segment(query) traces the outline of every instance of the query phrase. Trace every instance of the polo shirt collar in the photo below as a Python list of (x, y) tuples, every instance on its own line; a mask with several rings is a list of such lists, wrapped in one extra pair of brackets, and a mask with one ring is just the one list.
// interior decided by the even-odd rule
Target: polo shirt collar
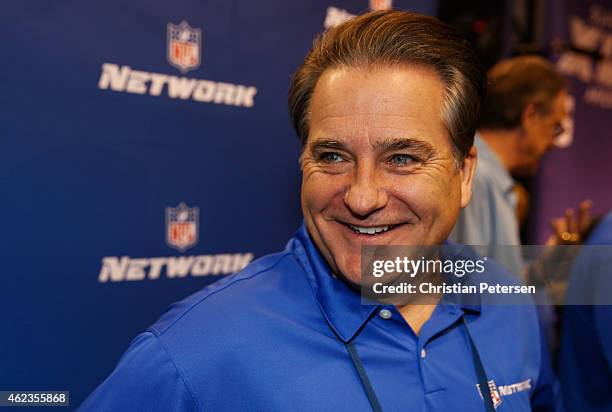
[[(315, 295), (319, 308), (330, 327), (341, 340), (346, 343), (353, 339), (353, 338), (382, 305), (374, 303), (370, 304), (364, 304), (359, 292), (349, 287), (347, 283), (333, 275), (329, 266), (311, 238), (303, 222), (289, 246), (306, 273), (309, 282)], [(447, 297), (452, 301), (452, 296), (447, 296), (444, 300), (446, 305), (458, 306), (464, 314), (480, 315), (481, 311), (481, 305), (479, 295), (475, 300), (468, 303), (462, 302), (455, 304), (448, 302)], [(463, 246), (444, 242), (456, 256), (465, 256), (474, 257), (477, 253)]]
[(347, 343), (355, 336), (376, 311), (380, 305), (374, 304), (362, 304), (362, 299), (360, 293), (350, 287), (342, 280), (332, 275), (331, 269), (313, 242), (303, 222), (294, 238), (297, 242), (293, 242), (292, 251), (304, 269), (324, 317), (331, 328), (342, 341)]

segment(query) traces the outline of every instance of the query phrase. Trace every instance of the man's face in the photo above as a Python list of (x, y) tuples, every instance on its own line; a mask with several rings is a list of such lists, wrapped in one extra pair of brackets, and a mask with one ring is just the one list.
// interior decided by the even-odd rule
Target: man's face
[(537, 171), (542, 157), (553, 147), (555, 138), (563, 132), (562, 123), (564, 119), (568, 114), (568, 107), (566, 103), (568, 96), (566, 92), (562, 90), (552, 102), (550, 112), (545, 113), (541, 113), (532, 108), (533, 112), (525, 115), (526, 119), (523, 121), (524, 127), (524, 135), (519, 144), (519, 159), (521, 162), (517, 170), (513, 171), (517, 176), (533, 176)]
[(358, 285), (360, 280), (360, 249), (362, 245), (430, 245), (442, 243), (451, 231), (461, 207), (467, 206), (471, 193), (471, 177), (475, 163), (473, 154), (467, 158), (462, 169), (457, 169), (450, 139), (441, 118), (444, 90), (443, 84), (433, 72), (427, 69), (410, 67), (364, 69), (328, 69), (319, 79), (311, 100), (310, 131), (301, 159), (303, 176), (301, 203), (306, 225), (313, 240), (335, 273)]

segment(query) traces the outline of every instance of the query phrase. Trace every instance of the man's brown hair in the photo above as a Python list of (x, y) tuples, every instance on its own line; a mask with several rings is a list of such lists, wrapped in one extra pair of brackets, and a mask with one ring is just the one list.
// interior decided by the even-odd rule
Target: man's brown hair
[(554, 100), (566, 86), (564, 78), (556, 72), (553, 65), (542, 57), (531, 55), (526, 55), (503, 60), (491, 68), (488, 73), (488, 92), (482, 107), (479, 128), (503, 130), (510, 130), (520, 126), (524, 108), (529, 104), (533, 103), (540, 112), (546, 114), (550, 112)]
[(318, 79), (326, 69), (347, 67), (354, 68), (365, 68), (407, 66), (418, 66), (428, 68), (436, 73), (445, 86), (444, 106), (441, 115), (453, 144), (455, 155), (460, 163), (472, 146), (479, 111), (486, 87), (485, 74), (471, 45), (453, 28), (432, 17), (403, 11), (377, 11), (358, 16), (330, 30), (316, 38), (312, 49), (292, 78), (289, 94), (289, 112), (303, 149), (309, 133), (310, 101)]

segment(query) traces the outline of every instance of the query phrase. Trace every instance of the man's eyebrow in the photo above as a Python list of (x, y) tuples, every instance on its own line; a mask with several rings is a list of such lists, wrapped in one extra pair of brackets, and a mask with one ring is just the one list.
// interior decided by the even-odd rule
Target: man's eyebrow
[(384, 151), (389, 151), (407, 149), (412, 149), (419, 152), (423, 155), (427, 157), (433, 155), (437, 152), (432, 145), (425, 141), (417, 139), (411, 138), (391, 138), (376, 143), (375, 148)]
[[(422, 157), (428, 158), (434, 155), (436, 151), (432, 145), (425, 141), (419, 139), (409, 138), (391, 138), (375, 143), (374, 146), (376, 150), (385, 151), (390, 151), (406, 149), (411, 149), (421, 154)], [(341, 141), (333, 139), (318, 139), (311, 143), (310, 147), (313, 151), (326, 149), (335, 150), (348, 150), (347, 145)]]
[(342, 142), (337, 140), (331, 139), (319, 139), (312, 142), (310, 146), (311, 150), (331, 149), (334, 150), (346, 150), (347, 146)]

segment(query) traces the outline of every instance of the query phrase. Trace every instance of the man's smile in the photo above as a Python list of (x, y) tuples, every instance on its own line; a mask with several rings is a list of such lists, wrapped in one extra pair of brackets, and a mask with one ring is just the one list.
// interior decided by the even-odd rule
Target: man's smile
[(380, 224), (360, 225), (337, 220), (336, 220), (352, 238), (368, 241), (375, 239), (378, 241), (384, 241), (396, 232), (397, 228), (403, 226), (408, 223), (390, 224)]
[(358, 233), (362, 234), (375, 235), (385, 232), (386, 232), (393, 228), (395, 226), (389, 225), (373, 227), (364, 227), (349, 225), (349, 227)]

